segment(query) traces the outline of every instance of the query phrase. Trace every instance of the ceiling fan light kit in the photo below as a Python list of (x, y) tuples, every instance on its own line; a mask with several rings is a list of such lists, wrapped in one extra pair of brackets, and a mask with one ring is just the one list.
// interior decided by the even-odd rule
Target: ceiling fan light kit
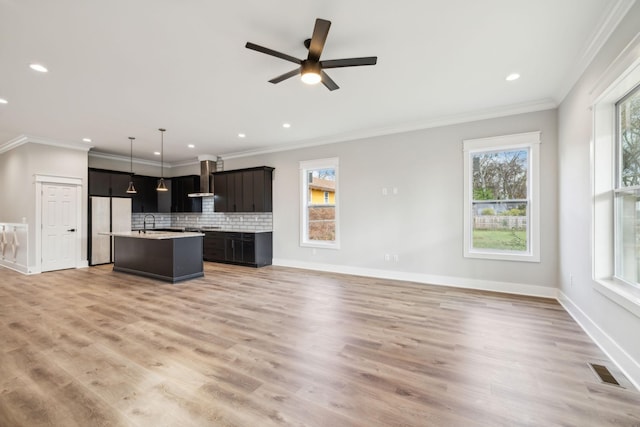
[(307, 84), (312, 85), (320, 83), (322, 79), (321, 74), (321, 68), (319, 62), (311, 62), (306, 60), (301, 63), (301, 80)]
[(322, 61), (320, 59), (328, 34), (331, 25), (330, 21), (318, 18), (315, 23), (312, 38), (304, 41), (304, 45), (308, 50), (308, 55), (306, 60), (299, 59), (290, 55), (283, 53), (249, 42), (244, 47), (297, 64), (299, 67), (286, 73), (269, 80), (270, 83), (276, 84), (299, 74), (303, 82), (309, 84), (316, 84), (321, 82), (331, 91), (338, 89), (339, 87), (324, 71), (324, 69), (335, 68), (359, 66), (374, 65), (377, 63), (377, 57), (367, 57), (342, 59)]

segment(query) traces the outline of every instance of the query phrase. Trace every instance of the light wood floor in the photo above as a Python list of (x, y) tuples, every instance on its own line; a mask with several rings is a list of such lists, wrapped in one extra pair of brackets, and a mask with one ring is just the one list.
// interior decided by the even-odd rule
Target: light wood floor
[(556, 301), (273, 267), (258, 269), (205, 263), (205, 277), (174, 286), (115, 272), (108, 266), (24, 276), (0, 267), (0, 427), (32, 426), (321, 426), (640, 426), (640, 392), (599, 383), (587, 362), (611, 364)]

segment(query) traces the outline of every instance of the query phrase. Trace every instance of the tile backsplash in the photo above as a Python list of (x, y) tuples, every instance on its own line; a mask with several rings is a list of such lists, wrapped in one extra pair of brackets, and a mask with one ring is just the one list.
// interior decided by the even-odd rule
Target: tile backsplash
[[(271, 231), (273, 224), (271, 212), (265, 213), (222, 213), (213, 211), (213, 198), (203, 198), (202, 209), (203, 213), (153, 213), (156, 228), (169, 227), (218, 227), (224, 229), (238, 231)], [(142, 229), (144, 224), (144, 219), (147, 213), (132, 213), (132, 229)], [(147, 217), (147, 227), (150, 228), (152, 223), (152, 217)]]

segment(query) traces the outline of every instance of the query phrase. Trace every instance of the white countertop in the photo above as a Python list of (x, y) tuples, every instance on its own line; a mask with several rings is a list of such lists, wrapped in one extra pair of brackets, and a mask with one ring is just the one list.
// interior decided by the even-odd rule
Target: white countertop
[(204, 233), (194, 232), (178, 232), (162, 231), (148, 230), (145, 232), (141, 232), (135, 231), (127, 232), (99, 233), (97, 234), (108, 235), (118, 237), (126, 237), (159, 240), (172, 239), (193, 237), (204, 236)]

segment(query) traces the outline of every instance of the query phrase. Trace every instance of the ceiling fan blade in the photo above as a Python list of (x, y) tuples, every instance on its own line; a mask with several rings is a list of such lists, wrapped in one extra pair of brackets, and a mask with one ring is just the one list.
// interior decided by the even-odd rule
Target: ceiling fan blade
[(323, 69), (327, 69), (345, 67), (361, 66), (374, 65), (377, 63), (377, 57), (362, 57), (360, 58), (356, 58), (340, 59), (332, 60), (320, 61), (320, 64)]
[(314, 62), (318, 62), (322, 52), (326, 41), (331, 23), (330, 21), (317, 18), (315, 24), (313, 34), (310, 43), (308, 57), (307, 59)]
[(269, 80), (270, 83), (276, 84), (290, 78), (300, 74), (300, 68), (296, 68), (296, 69)]
[(321, 71), (322, 83), (331, 91), (338, 89), (339, 89), (339, 86), (323, 71)]
[(269, 55), (276, 57), (298, 64), (302, 63), (302, 60), (286, 54), (249, 42), (247, 42), (245, 46), (246, 48), (260, 52)]

